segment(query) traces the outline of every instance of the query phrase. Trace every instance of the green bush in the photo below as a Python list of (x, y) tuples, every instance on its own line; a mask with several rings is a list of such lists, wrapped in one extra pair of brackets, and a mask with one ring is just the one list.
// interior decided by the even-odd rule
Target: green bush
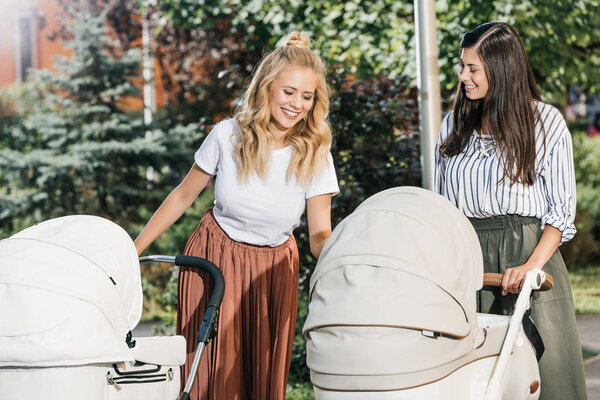
[(596, 138), (590, 138), (580, 131), (573, 131), (573, 149), (577, 190), (577, 210), (575, 222), (578, 231), (574, 238), (561, 246), (561, 250), (568, 266), (574, 269), (587, 265), (600, 263), (600, 172), (600, 140)]

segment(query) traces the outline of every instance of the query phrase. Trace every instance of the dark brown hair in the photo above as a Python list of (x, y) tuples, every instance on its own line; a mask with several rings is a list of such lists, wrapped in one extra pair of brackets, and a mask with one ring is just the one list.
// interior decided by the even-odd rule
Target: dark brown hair
[(486, 121), (487, 134), (491, 135), (497, 148), (505, 162), (503, 179), (508, 178), (512, 183), (519, 182), (531, 185), (535, 180), (535, 162), (536, 154), (535, 125), (540, 116), (534, 100), (542, 101), (529, 64), (524, 46), (517, 33), (507, 23), (490, 22), (481, 25), (463, 36), (460, 45), (461, 50), (467, 48), (474, 49), (483, 62), (489, 86), (487, 93), (483, 99), (471, 100), (466, 97), (464, 84), (460, 82), (454, 101), (453, 129), (441, 145), (439, 151), (442, 156), (450, 157), (457, 155), (465, 149), (474, 130), (481, 130), (482, 120)]

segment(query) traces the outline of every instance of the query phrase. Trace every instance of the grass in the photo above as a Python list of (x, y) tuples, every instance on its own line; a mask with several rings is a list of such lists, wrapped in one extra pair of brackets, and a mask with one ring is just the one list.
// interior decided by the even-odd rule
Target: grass
[(286, 396), (286, 400), (314, 400), (313, 386), (308, 381), (304, 383), (288, 384)]
[(597, 355), (595, 352), (592, 352), (586, 349), (582, 349), (582, 355), (584, 360), (588, 358), (589, 358), (593, 357)]
[(573, 293), (576, 314), (600, 314), (600, 266), (589, 266), (573, 271), (569, 271), (569, 277)]

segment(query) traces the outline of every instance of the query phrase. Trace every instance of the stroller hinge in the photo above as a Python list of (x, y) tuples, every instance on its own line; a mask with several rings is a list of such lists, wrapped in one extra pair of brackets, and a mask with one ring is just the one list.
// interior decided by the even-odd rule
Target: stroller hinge
[(109, 372), (108, 370), (106, 378), (108, 386), (112, 386), (116, 389), (114, 390), (120, 391), (121, 389), (120, 385), (114, 380), (112, 375), (110, 371)]
[(134, 348), (136, 344), (136, 342), (137, 341), (133, 340), (132, 333), (131, 329), (127, 334), (125, 340), (126, 343), (129, 348)]

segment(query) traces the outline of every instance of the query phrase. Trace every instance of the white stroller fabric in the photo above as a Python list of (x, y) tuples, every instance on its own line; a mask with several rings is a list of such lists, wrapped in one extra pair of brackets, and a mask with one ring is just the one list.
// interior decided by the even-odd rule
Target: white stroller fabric
[[(362, 390), (373, 388), (393, 390), (411, 386), (404, 383), (381, 388), (383, 378), (433, 371), (425, 378), (421, 377), (417, 384), (423, 384), (445, 377), (452, 362), (474, 351), (483, 342), (483, 335), (477, 321), (475, 292), (482, 288), (483, 270), (481, 249), (475, 232), (467, 218), (442, 196), (420, 188), (400, 187), (383, 191), (369, 198), (337, 226), (327, 242), (311, 279), (309, 311), (303, 330), (307, 343), (307, 361), (313, 382), (344, 382), (344, 386), (331, 389)], [(389, 381), (410, 382), (415, 385), (414, 378)], [(349, 376), (354, 383), (348, 384)]]
[(22, 231), (0, 243), (0, 366), (26, 366), (30, 367), (79, 365), (108, 362), (134, 361), (131, 351), (125, 341), (126, 334), (135, 327), (140, 320), (143, 302), (139, 264), (135, 248), (129, 235), (117, 225), (100, 217), (80, 215), (57, 218), (43, 222)]

